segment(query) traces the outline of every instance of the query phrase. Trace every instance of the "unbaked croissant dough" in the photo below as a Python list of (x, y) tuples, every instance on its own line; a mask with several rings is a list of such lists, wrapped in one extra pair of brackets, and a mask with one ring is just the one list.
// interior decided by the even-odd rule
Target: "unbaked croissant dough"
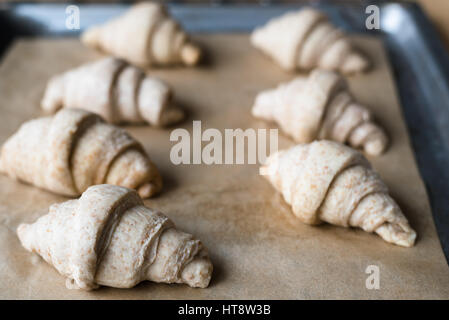
[(161, 177), (157, 169), (150, 160), (140, 144), (123, 130), (114, 126), (104, 123), (100, 117), (87, 111), (76, 109), (63, 109), (51, 117), (44, 117), (25, 122), (16, 133), (8, 139), (2, 147), (0, 155), (0, 171), (12, 177), (59, 194), (70, 196), (78, 196), (92, 185), (107, 183), (136, 189), (143, 198), (149, 197), (158, 192), (162, 186)]
[(317, 224), (323, 222), (346, 227), (359, 227), (368, 232), (375, 232), (388, 242), (405, 247), (413, 247), (416, 236), (415, 232), (409, 225), (407, 220), (394, 200), (390, 197), (386, 186), (361, 153), (339, 143), (324, 140), (295, 146), (287, 150), (277, 152), (269, 157), (265, 166), (261, 167), (261, 172), (282, 195), (287, 203), (292, 206), (293, 213), (303, 222), (309, 224)]
[(148, 2), (142, 2), (131, 7), (125, 14), (102, 25), (92, 27), (82, 34), (81, 41), (87, 46), (99, 49), (117, 57), (122, 58), (135, 65), (145, 67), (156, 65), (169, 65), (181, 63), (188, 65), (194, 65), (198, 63), (201, 53), (200, 49), (189, 40), (186, 34), (181, 28), (176, 21), (169, 16), (164, 6), (160, 4)]
[(298, 77), (288, 83), (280, 84), (277, 88), (261, 92), (256, 98), (252, 111), (254, 116), (278, 123), (284, 132), (292, 136), (297, 143), (308, 143), (316, 139), (327, 139), (349, 144), (355, 148), (362, 148), (368, 155), (378, 155), (384, 152), (388, 144), (388, 139), (383, 129), (374, 123), (370, 112), (363, 106), (356, 103), (348, 90), (347, 82), (336, 72), (317, 69), (312, 72), (308, 78)]
[(66, 286), (71, 289), (93, 289), (101, 285), (122, 288), (130, 288), (142, 281), (149, 280), (154, 282), (173, 283), (184, 283), (190, 286), (204, 288), (208, 286), (213, 268), (206, 249), (199, 240), (195, 240), (191, 235), (177, 230), (171, 221), (161, 213), (146, 207), (135, 191), (123, 187), (108, 185), (97, 185), (88, 188), (82, 195), (80, 199), (52, 205), (48, 214), (40, 218), (34, 224), (21, 224), (17, 231), (21, 244), (29, 251), (37, 252), (47, 262), (54, 266), (58, 272), (67, 277)]
[(369, 65), (368, 60), (362, 55), (355, 50), (343, 32), (335, 27), (322, 12), (312, 8), (306, 8), (301, 10), (287, 13), (271, 20), (265, 25), (254, 30), (251, 36), (251, 41), (254, 46), (262, 51), (273, 59), (284, 69), (288, 70), (303, 69), (308, 70), (317, 67), (330, 70), (338, 70), (344, 73), (351, 73), (363, 71), (367, 69)]
[(41, 105), (46, 112), (55, 112), (63, 107), (84, 109), (99, 114), (109, 123), (141, 123), (145, 121), (156, 126), (165, 126), (180, 121), (184, 115), (183, 111), (173, 105), (172, 95), (168, 86), (160, 80), (145, 75), (143, 71), (121, 60), (113, 58), (107, 58), (83, 65), (75, 69), (53, 77), (48, 84)]

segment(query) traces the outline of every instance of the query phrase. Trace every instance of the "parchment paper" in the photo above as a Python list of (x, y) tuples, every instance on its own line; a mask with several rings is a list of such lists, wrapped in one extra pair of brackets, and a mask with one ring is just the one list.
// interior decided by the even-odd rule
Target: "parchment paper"
[[(73, 291), (65, 288), (63, 277), (36, 255), (28, 252), (21, 247), (14, 231), (19, 223), (33, 221), (45, 213), (49, 205), (66, 199), (0, 175), (0, 298), (107, 299), (168, 299), (293, 298), (449, 298), (449, 269), (442, 252), (436, 233), (424, 186), (420, 178), (412, 152), (387, 61), (380, 40), (356, 38), (356, 42), (375, 61), (372, 72), (350, 78), (350, 85), (356, 98), (362, 103), (369, 105), (392, 139), (392, 143), (386, 155), (371, 160), (418, 234), (417, 246), (407, 249), (385, 243), (380, 237), (357, 230), (325, 225), (315, 227), (302, 224), (293, 215), (281, 197), (258, 172), (258, 165), (173, 165), (169, 160), (170, 149), (176, 143), (168, 141), (172, 129), (161, 130), (144, 126), (129, 127), (129, 131), (142, 143), (163, 174), (165, 185), (162, 195), (145, 203), (167, 214), (179, 228), (198, 236), (209, 249), (215, 268), (210, 286), (206, 289), (193, 289), (183, 285), (144, 283), (132, 289), (103, 288), (92, 292)], [(178, 102), (188, 110), (189, 116), (180, 126), (192, 132), (192, 120), (202, 120), (202, 129), (216, 128), (223, 132), (225, 128), (265, 128), (274, 127), (251, 117), (250, 110), (256, 93), (295, 76), (282, 71), (268, 59), (250, 46), (248, 35), (202, 35), (195, 37), (208, 52), (205, 64), (198, 68), (176, 68), (149, 72), (165, 80), (174, 88)], [(24, 121), (40, 115), (39, 103), (47, 81), (51, 76), (101, 56), (84, 47), (75, 39), (18, 40), (6, 55), (0, 67), (0, 143), (4, 142)], [(368, 276), (365, 271), (369, 265), (379, 266), (380, 290), (368, 290), (365, 283)], [(280, 134), (280, 149), (292, 145), (292, 141)]]

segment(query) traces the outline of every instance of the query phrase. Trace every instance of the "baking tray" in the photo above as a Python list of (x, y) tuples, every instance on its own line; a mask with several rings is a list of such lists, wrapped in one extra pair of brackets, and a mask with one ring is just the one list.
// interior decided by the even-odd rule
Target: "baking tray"
[[(311, 4), (328, 13), (335, 24), (351, 32), (374, 34), (382, 37), (392, 65), (404, 115), (421, 175), (425, 183), (438, 233), (447, 261), (449, 261), (449, 57), (434, 28), (419, 6), (414, 3), (375, 1), (347, 1), (337, 4), (324, 1)], [(81, 13), (80, 30), (68, 30), (65, 25), (67, 4), (22, 4), (0, 4), (0, 55), (4, 53), (16, 37), (54, 36), (78, 36), (82, 30), (94, 24), (100, 23), (123, 12), (128, 8), (129, 4), (78, 4)], [(170, 12), (188, 31), (200, 33), (221, 32), (247, 32), (271, 18), (293, 9), (303, 6), (304, 2), (296, 5), (212, 5), (200, 5), (172, 4), (168, 5)], [(367, 30), (365, 26), (365, 7), (370, 4), (379, 5), (381, 30)]]

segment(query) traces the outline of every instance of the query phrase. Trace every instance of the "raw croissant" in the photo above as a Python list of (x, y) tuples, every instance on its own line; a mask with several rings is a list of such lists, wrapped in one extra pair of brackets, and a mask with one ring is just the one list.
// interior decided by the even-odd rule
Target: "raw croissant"
[(362, 147), (368, 155), (378, 155), (384, 152), (388, 144), (388, 139), (383, 129), (372, 122), (372, 115), (365, 107), (355, 103), (348, 90), (346, 81), (338, 74), (334, 72), (316, 69), (310, 75), (308, 79), (299, 76), (289, 83), (281, 84), (277, 88), (261, 92), (256, 98), (252, 111), (253, 115), (271, 121), (276, 121), (285, 132), (293, 137), (297, 143), (308, 143), (316, 139), (327, 139), (349, 144), (355, 148)]
[(282, 195), (287, 203), (292, 206), (293, 213), (303, 222), (309, 224), (317, 224), (323, 222), (346, 227), (359, 227), (368, 232), (375, 232), (388, 242), (405, 247), (412, 247), (416, 237), (416, 233), (409, 225), (407, 220), (394, 200), (390, 197), (386, 186), (361, 153), (339, 143), (324, 140), (295, 146), (287, 150), (277, 152), (269, 157), (265, 166), (261, 167), (261, 172)]
[(184, 115), (182, 111), (172, 105), (171, 92), (167, 85), (158, 79), (146, 76), (143, 71), (121, 60), (113, 58), (106, 58), (99, 61), (87, 64), (52, 78), (48, 84), (41, 105), (46, 112), (55, 112), (63, 107), (84, 109), (99, 114), (109, 123), (140, 123), (145, 121), (156, 126), (163, 126), (172, 124), (182, 119)]
[(94, 289), (101, 285), (122, 288), (130, 288), (142, 281), (149, 280), (154, 282), (173, 283), (185, 283), (190, 286), (204, 288), (208, 286), (213, 268), (206, 249), (199, 240), (195, 240), (191, 235), (177, 230), (171, 221), (161, 213), (146, 207), (135, 191), (123, 187), (108, 185), (98, 185), (87, 188), (79, 200), (72, 200), (50, 206), (49, 213), (32, 224), (21, 224), (17, 231), (21, 244), (29, 251), (37, 252), (44, 260), (52, 265), (67, 278), (66, 285), (69, 289)]
[(136, 189), (142, 197), (149, 197), (158, 192), (162, 186), (162, 181), (158, 171), (150, 160), (140, 144), (123, 130), (114, 126), (104, 123), (100, 117), (87, 111), (76, 109), (63, 109), (51, 117), (44, 117), (25, 122), (16, 133), (8, 139), (1, 149), (0, 158), (0, 171), (12, 177), (59, 194), (70, 196), (78, 196), (90, 186), (104, 183), (113, 184)]
[(363, 71), (367, 69), (369, 65), (368, 60), (354, 49), (343, 32), (335, 27), (328, 19), (326, 15), (317, 10), (310, 8), (306, 8), (301, 10), (287, 13), (271, 20), (265, 25), (252, 32), (251, 41), (253, 45), (275, 60), (283, 69), (291, 71), (297, 69), (303, 69), (307, 70), (317, 67), (330, 70), (336, 70), (346, 73), (351, 73)]
[(147, 67), (153, 65), (170, 65), (180, 63), (187, 65), (195, 65), (199, 61), (201, 53), (200, 49), (188, 40), (186, 33), (182, 30), (178, 23), (171, 18), (163, 5), (145, 2), (132, 6), (125, 14), (102, 25), (92, 27), (82, 34), (81, 41), (87, 46), (99, 49), (113, 55), (124, 59), (133, 64), (143, 67)]

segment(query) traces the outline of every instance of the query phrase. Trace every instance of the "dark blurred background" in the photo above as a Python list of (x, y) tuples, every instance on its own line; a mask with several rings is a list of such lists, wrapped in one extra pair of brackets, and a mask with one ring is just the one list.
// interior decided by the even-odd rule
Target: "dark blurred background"
[[(436, 27), (447, 49), (449, 50), (449, 0), (402, 0), (402, 2), (409, 2), (414, 1), (419, 3)], [(250, 0), (160, 0), (156, 2), (171, 3), (179, 3), (208, 4), (213, 6), (231, 4), (256, 4), (266, 6), (264, 5), (277, 4), (289, 4), (309, 2), (331, 2), (332, 0)], [(137, 1), (125, 0), (83, 0), (75, 1), (30, 0), (26, 1), (16, 0), (0, 0), (0, 4), (23, 2), (34, 2), (49, 3), (53, 2), (62, 3), (131, 3)], [(370, 0), (352, 0), (354, 2), (370, 3)], [(351, 2), (351, 0), (334, 0), (332, 2)], [(391, 1), (384, 1), (380, 0), (380, 2), (393, 2)]]

